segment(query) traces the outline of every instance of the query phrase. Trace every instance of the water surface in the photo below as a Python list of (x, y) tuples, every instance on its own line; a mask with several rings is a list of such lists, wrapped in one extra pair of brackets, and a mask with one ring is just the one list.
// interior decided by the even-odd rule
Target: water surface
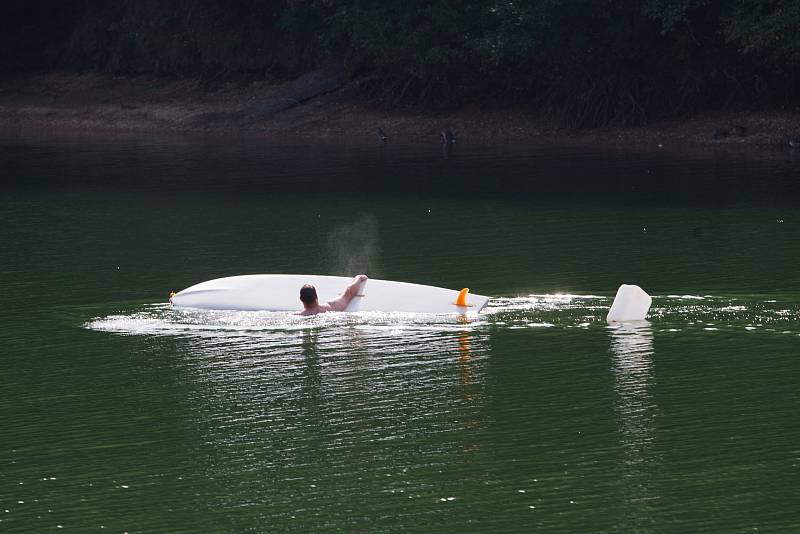
[[(763, 159), (719, 153), (686, 158), (567, 149), (453, 149), (413, 147), (278, 146), (251, 139), (98, 139), (6, 136), (0, 143), (0, 235), (3, 308), (0, 386), (0, 532), (115, 530), (132, 532), (419, 531), (685, 532), (792, 531), (800, 528), (798, 509), (800, 292), (797, 163), (789, 153)], [(280, 313), (174, 310), (166, 303), (168, 292), (214, 277), (261, 272), (353, 274), (359, 270), (374, 277), (470, 289), (493, 297), (485, 312), (466, 321), (447, 316), (396, 314), (336, 314), (303, 319)], [(603, 318), (620, 283), (637, 283), (654, 295), (652, 312), (645, 323), (608, 326)]]

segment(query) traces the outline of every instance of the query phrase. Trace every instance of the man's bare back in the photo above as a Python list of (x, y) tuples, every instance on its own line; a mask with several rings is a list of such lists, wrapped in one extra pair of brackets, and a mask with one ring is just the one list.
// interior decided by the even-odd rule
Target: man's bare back
[(305, 285), (300, 291), (300, 299), (303, 304), (304, 308), (298, 315), (307, 316), (332, 311), (344, 311), (355, 296), (357, 296), (360, 284), (367, 280), (367, 276), (363, 274), (358, 274), (341, 295), (323, 304), (319, 303), (317, 298), (316, 289), (310, 285)]

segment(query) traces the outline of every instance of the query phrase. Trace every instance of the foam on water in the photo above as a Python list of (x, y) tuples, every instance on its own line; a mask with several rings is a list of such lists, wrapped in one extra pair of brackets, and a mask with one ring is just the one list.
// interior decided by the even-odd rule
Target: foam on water
[[(608, 296), (564, 294), (533, 294), (520, 297), (497, 297), (490, 300), (483, 312), (466, 316), (437, 314), (367, 312), (349, 313), (326, 313), (311, 317), (298, 316), (288, 312), (219, 311), (192, 309), (175, 309), (167, 304), (153, 304), (125, 313), (110, 314), (90, 320), (84, 325), (87, 329), (124, 335), (184, 336), (199, 337), (263, 337), (309, 330), (335, 330), (347, 328), (396, 336), (402, 333), (462, 331), (492, 328), (577, 328), (606, 327), (605, 316), (613, 298)], [(654, 297), (653, 305), (648, 315), (654, 330), (670, 332), (692, 330), (711, 332), (722, 330), (799, 332), (800, 304), (797, 300), (777, 300), (754, 296), (667, 295)]]
[(343, 327), (351, 327), (363, 330), (394, 330), (406, 328), (439, 331), (468, 329), (484, 322), (485, 318), (476, 314), (464, 316), (433, 314), (368, 312), (345, 313), (330, 312), (309, 317), (299, 316), (289, 312), (176, 309), (164, 304), (152, 304), (132, 312), (113, 314), (93, 319), (84, 325), (88, 329), (125, 335), (223, 336), (262, 336), (277, 333)]

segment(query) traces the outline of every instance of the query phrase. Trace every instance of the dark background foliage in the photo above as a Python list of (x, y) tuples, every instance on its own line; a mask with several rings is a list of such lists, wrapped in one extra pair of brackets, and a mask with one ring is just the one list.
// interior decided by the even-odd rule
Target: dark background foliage
[(203, 80), (236, 79), (285, 80), (333, 60), (344, 64), (360, 95), (388, 106), (440, 107), (521, 105), (557, 114), (567, 126), (588, 127), (606, 124), (640, 124), (654, 119), (728, 107), (797, 106), (800, 98), (800, 0), (410, 0), (171, 0), (8, 0), (0, 29), (0, 58), (3, 74), (53, 69), (107, 72), (122, 75), (143, 74), (195, 76)]

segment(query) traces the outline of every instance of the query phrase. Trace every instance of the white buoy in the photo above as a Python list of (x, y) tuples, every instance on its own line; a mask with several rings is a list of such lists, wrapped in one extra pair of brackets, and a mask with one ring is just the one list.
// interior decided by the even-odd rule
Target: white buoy
[(642, 289), (636, 285), (630, 285), (624, 284), (619, 287), (614, 300), (607, 316), (607, 322), (621, 322), (640, 321), (644, 320), (648, 312), (652, 302), (652, 298)]

